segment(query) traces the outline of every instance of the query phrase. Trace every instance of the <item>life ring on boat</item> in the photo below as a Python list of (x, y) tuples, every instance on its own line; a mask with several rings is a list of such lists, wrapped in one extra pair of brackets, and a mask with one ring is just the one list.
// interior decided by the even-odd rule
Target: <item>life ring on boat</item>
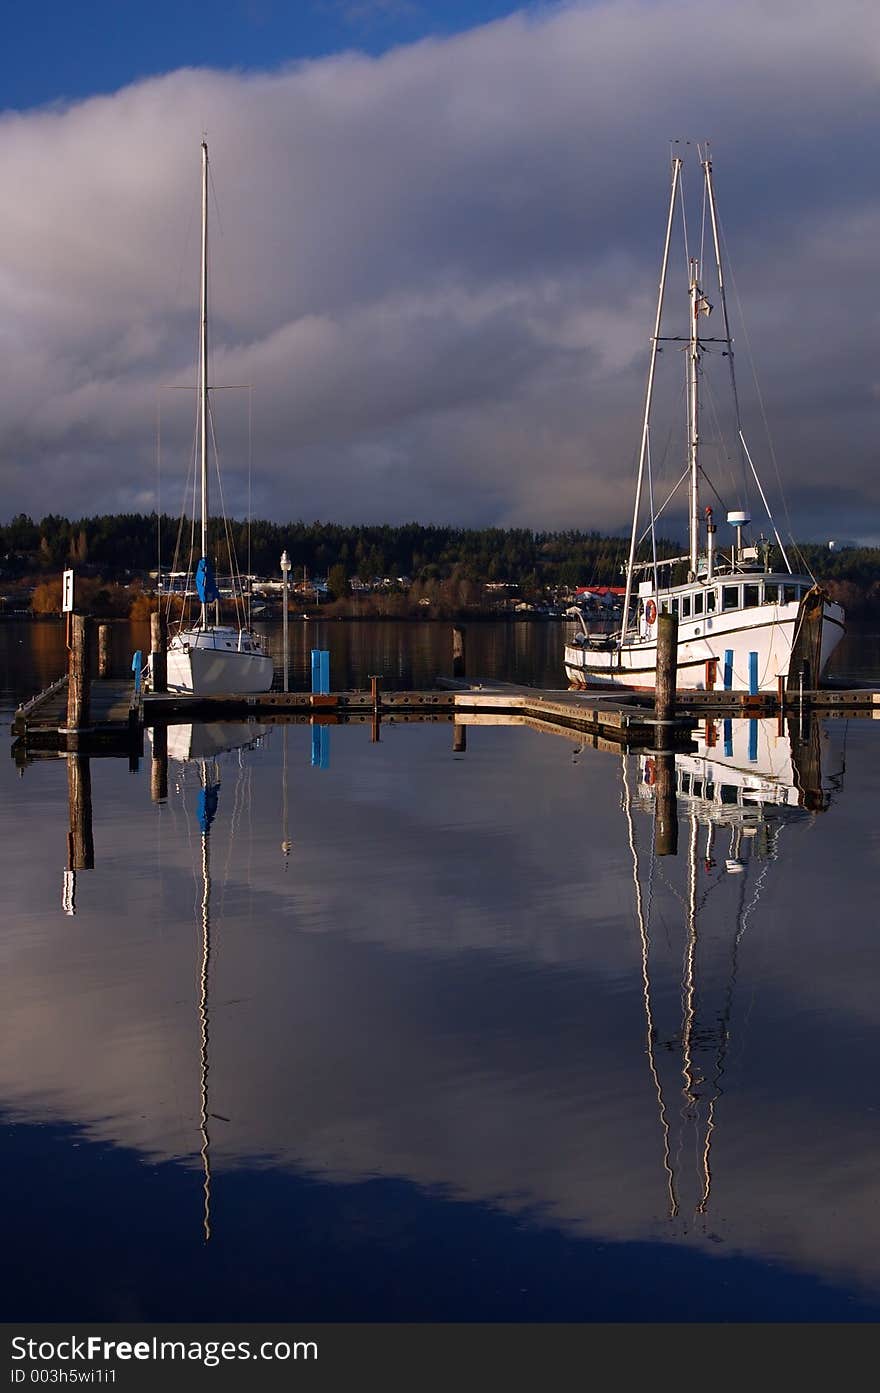
[(657, 610), (655, 602), (650, 598), (645, 605), (645, 617), (648, 624), (651, 625), (655, 622), (657, 614)]
[(650, 786), (655, 785), (656, 775), (656, 771), (655, 760), (651, 757), (647, 757), (645, 765), (645, 781)]

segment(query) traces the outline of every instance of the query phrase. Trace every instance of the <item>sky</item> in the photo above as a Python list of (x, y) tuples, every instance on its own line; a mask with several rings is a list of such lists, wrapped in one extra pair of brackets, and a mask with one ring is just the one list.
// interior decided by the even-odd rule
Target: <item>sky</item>
[[(599, 0), (511, 5), (499, 0), (321, 0), (137, 6), (105, 0), (80, 6), (14, 7), (6, 21), (0, 68), (0, 517), (180, 508), (192, 452), (198, 281), (199, 144), (205, 132), (211, 157), (211, 382), (243, 389), (213, 395), (226, 509), (270, 518), (629, 530), (673, 147), (683, 154), (689, 253), (705, 252), (703, 280), (719, 335), (718, 295), (702, 215), (698, 142), (711, 141), (746, 439), (784, 536), (879, 542), (876, 424), (878, 396), (876, 267), (880, 214), (876, 177), (880, 25), (866, 0), (773, 0)], [(709, 503), (763, 514), (755, 487), (743, 484), (727, 387), (728, 365), (717, 348), (706, 354), (703, 427)], [(651, 443), (658, 502), (683, 470), (683, 359), (670, 343), (659, 360)], [(681, 334), (686, 300), (686, 244), (675, 227), (664, 333)], [(684, 531), (676, 500), (664, 520), (667, 536)]]

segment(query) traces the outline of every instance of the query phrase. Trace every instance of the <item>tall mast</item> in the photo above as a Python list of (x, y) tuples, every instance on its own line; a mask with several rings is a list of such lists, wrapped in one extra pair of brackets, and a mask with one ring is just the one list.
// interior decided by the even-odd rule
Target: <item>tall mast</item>
[[(208, 151), (207, 144), (204, 139), (201, 146), (202, 156), (202, 222), (201, 245), (200, 310), (199, 361), (199, 417), (201, 484), (201, 552), (203, 557), (208, 558), (208, 530), (209, 508), (208, 481), (208, 385), (207, 381), (208, 359), (208, 345), (207, 326), (208, 304), (207, 219), (208, 211)], [(207, 603), (202, 601), (201, 626), (207, 628)]]
[[(654, 332), (652, 338), (645, 401), (645, 405), (631, 537), (626, 576), (626, 589), (620, 635), (620, 647), (625, 642), (632, 591), (633, 567), (645, 464), (648, 456), (649, 426), (655, 372), (663, 308), (676, 195), (682, 162), (681, 157), (673, 157), (670, 197), (658, 295)], [(652, 515), (651, 524), (653, 530), (654, 520)]]
[(699, 415), (698, 384), (700, 345), (698, 327), (698, 317), (707, 305), (698, 285), (699, 262), (693, 257), (690, 262), (690, 341), (688, 351), (688, 437), (690, 480), (689, 500), (690, 576), (695, 579), (697, 571), (699, 546), (699, 491), (698, 482), (699, 460)]

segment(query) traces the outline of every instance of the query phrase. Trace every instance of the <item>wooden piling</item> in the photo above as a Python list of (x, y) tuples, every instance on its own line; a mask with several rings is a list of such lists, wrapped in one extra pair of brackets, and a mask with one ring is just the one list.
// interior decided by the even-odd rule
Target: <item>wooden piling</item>
[(374, 708), (378, 708), (380, 699), (379, 692), (381, 681), (381, 675), (369, 675), (371, 699)]
[(655, 851), (658, 856), (676, 855), (678, 844), (677, 806), (675, 772), (675, 757), (672, 751), (658, 751), (654, 756), (655, 821), (654, 825)]
[(677, 670), (677, 641), (678, 619), (672, 613), (661, 612), (657, 619), (657, 637), (655, 715), (658, 721), (669, 721), (675, 716)]
[(453, 723), (453, 742), (452, 747), (453, 753), (462, 753), (466, 752), (467, 746), (467, 728), (464, 724), (458, 723)]
[(71, 871), (94, 869), (94, 846), (93, 842), (90, 767), (90, 759), (70, 752), (67, 757), (69, 820), (67, 869)]
[(453, 626), (452, 674), (454, 678), (464, 678), (466, 671), (466, 631), (464, 627), (458, 626)]
[(98, 626), (98, 677), (104, 679), (109, 678), (111, 671), (110, 640), (110, 624), (103, 623)]
[(152, 747), (150, 788), (152, 802), (159, 803), (166, 801), (168, 794), (168, 764), (167, 741), (167, 725), (157, 723), (152, 730)]
[(70, 617), (70, 638), (68, 662), (67, 732), (78, 733), (88, 729), (90, 717), (90, 625), (87, 616), (73, 613)]
[(162, 693), (167, 692), (167, 658), (166, 654), (167, 642), (167, 627), (165, 619), (160, 610), (151, 613), (151, 647), (150, 662), (151, 684), (153, 692)]

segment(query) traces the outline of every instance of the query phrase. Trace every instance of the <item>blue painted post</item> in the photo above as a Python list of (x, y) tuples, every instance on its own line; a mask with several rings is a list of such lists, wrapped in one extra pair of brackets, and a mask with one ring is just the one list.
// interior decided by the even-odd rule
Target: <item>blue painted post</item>
[(748, 752), (748, 758), (750, 762), (757, 762), (758, 756), (758, 722), (756, 718), (750, 718), (749, 723)]
[(314, 725), (312, 729), (311, 750), (311, 767), (325, 769), (329, 768), (329, 729), (324, 726)]
[(732, 725), (732, 719), (726, 718), (723, 723), (723, 749), (725, 758), (732, 758), (733, 754)]
[(725, 650), (724, 656), (723, 679), (723, 684), (724, 690), (728, 691), (732, 690), (733, 682), (733, 650)]
[(749, 652), (749, 689), (750, 695), (757, 695), (759, 690), (758, 679), (758, 656), (757, 652)]
[(141, 689), (142, 659), (142, 654), (141, 650), (136, 650), (133, 656), (131, 665), (134, 676), (135, 693), (139, 694)]
[(311, 653), (311, 689), (314, 694), (328, 695), (330, 690), (329, 679), (329, 651), (313, 649)]

